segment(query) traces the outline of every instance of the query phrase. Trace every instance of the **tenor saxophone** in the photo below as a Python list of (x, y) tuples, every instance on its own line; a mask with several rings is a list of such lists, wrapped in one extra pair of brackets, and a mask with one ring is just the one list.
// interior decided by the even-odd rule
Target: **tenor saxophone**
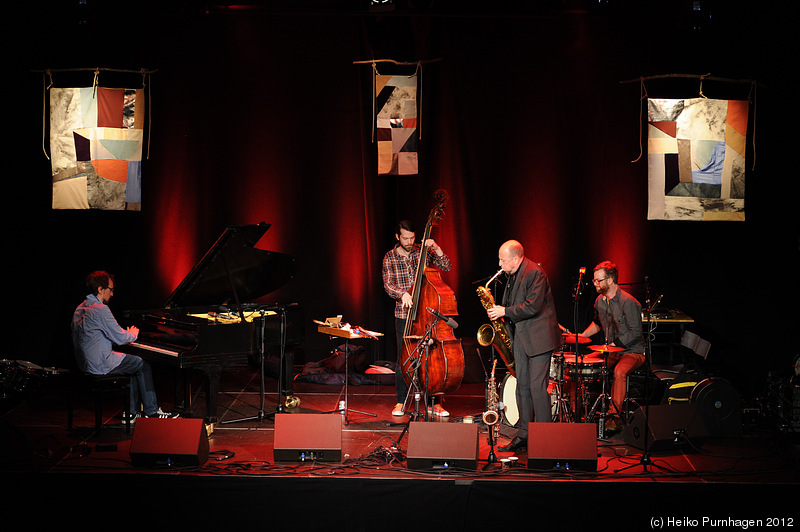
[(482, 415), (483, 422), (488, 426), (496, 425), (500, 419), (500, 411), (503, 406), (500, 402), (495, 379), (495, 370), (497, 361), (496, 358), (493, 362), (491, 373), (487, 387), (486, 411)]
[[(491, 320), (489, 324), (485, 324), (480, 327), (477, 333), (477, 337), (478, 343), (482, 346), (486, 346), (493, 345), (497, 350), (511, 375), (516, 377), (512, 349), (511, 335), (502, 320)], [(484, 286), (479, 286), (476, 291), (479, 298), (483, 306), (487, 311), (495, 305), (494, 299), (488, 287), (503, 270), (499, 270)]]

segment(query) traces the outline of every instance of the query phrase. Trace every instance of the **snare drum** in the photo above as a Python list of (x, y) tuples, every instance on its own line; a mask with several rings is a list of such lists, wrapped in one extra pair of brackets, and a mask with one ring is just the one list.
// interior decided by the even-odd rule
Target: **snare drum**
[(566, 368), (565, 379), (575, 381), (579, 380), (579, 375), (584, 381), (595, 382), (602, 380), (602, 374), (604, 359), (600, 357), (586, 355), (581, 362), (576, 362), (577, 355), (573, 354), (564, 354)]

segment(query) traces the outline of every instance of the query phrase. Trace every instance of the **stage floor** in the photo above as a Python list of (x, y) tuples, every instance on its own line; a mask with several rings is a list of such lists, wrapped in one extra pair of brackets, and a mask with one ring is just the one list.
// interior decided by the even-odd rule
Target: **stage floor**
[[(603, 520), (597, 511), (618, 513), (635, 522), (656, 519), (727, 517), (742, 519), (798, 518), (795, 503), (798, 480), (798, 438), (759, 427), (744, 427), (741, 437), (709, 438), (696, 444), (647, 453), (626, 443), (623, 431), (596, 442), (597, 471), (528, 469), (527, 450), (504, 454), (495, 449), (496, 462), (489, 462), (491, 448), (486, 427), (478, 422), (478, 462), (476, 469), (413, 469), (384, 452), (394, 447), (406, 454), (409, 441), (408, 417), (393, 417), (394, 389), (391, 385), (365, 384), (347, 386), (347, 419), (337, 410), (345, 391), (342, 385), (294, 382), (294, 393), (301, 403), (281, 415), (325, 414), (340, 421), (342, 461), (276, 463), (274, 455), (274, 413), (279, 392), (275, 378), (264, 378), (264, 409), (261, 413), (260, 373), (249, 365), (229, 369), (222, 376), (217, 423), (208, 437), (210, 459), (200, 466), (133, 466), (130, 454), (132, 436), (124, 433), (118, 400), (108, 397), (104, 402), (104, 428), (95, 433), (93, 405), (88, 397), (76, 397), (74, 429), (68, 432), (65, 394), (55, 377), (32, 391), (5, 400), (2, 420), (3, 450), (0, 468), (21, 505), (31, 510), (74, 504), (78, 495), (68, 493), (73, 482), (103, 481), (92, 489), (128, 490), (132, 486), (162, 495), (169, 485), (172, 501), (190, 497), (194, 505), (217, 504), (236, 493), (238, 504), (277, 504), (291, 493), (285, 505), (295, 507), (299, 497), (312, 497), (320, 511), (346, 529), (373, 529), (376, 520), (388, 519), (382, 529), (393, 529), (404, 505), (395, 499), (403, 496), (416, 514), (440, 515), (439, 497), (445, 502), (465, 486), (471, 494), (449, 504), (467, 505), (457, 510), (468, 518), (443, 521), (443, 529), (464, 530), (485, 522), (511, 522), (527, 511), (516, 506), (539, 506), (539, 523), (595, 523)], [(465, 417), (478, 421), (485, 408), (483, 383), (464, 383), (457, 391), (444, 397), (444, 405), (452, 416), (427, 423), (462, 423)], [(161, 372), (157, 374), (161, 407), (170, 408), (173, 400)], [(515, 429), (501, 423), (499, 446), (507, 444)], [(516, 455), (519, 466), (505, 469), (501, 459)], [(492, 505), (476, 515), (467, 510), (473, 505)], [(199, 392), (193, 410), (203, 412), (203, 395)], [(204, 515), (203, 523), (216, 521), (210, 515)], [(336, 510), (344, 505), (350, 510), (341, 514)]]

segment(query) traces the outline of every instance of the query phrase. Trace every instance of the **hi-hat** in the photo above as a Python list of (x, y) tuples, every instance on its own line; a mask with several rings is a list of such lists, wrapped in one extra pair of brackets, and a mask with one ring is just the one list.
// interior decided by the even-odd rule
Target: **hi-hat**
[(593, 351), (604, 353), (616, 352), (620, 352), (624, 350), (624, 349), (620, 347), (604, 344), (602, 345), (595, 345), (589, 346), (589, 349)]
[(562, 333), (562, 342), (566, 344), (574, 344), (576, 341), (576, 336), (577, 336), (577, 343), (586, 343), (590, 342), (590, 338), (581, 335), (575, 335), (574, 333)]

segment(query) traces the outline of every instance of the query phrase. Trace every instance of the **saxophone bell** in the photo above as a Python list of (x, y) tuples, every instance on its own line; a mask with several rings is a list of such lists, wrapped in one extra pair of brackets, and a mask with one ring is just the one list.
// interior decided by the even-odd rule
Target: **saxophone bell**
[(500, 417), (497, 411), (493, 410), (488, 410), (482, 414), (482, 419), (485, 424), (489, 426), (494, 425), (499, 421)]

